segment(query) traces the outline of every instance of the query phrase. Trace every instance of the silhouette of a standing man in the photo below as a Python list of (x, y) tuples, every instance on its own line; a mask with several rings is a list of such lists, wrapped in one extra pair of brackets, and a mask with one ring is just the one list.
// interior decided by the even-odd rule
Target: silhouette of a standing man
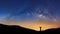
[(42, 26), (41, 28), (40, 26), (40, 32), (41, 30)]

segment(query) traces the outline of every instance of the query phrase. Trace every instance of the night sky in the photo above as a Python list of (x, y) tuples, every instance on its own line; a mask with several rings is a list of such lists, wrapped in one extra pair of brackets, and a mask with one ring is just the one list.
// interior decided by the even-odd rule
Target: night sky
[[(26, 22), (31, 23), (29, 21), (60, 21), (60, 0), (0, 0), (0, 21), (8, 21), (12, 22), (10, 21), (17, 22)], [(51, 22), (49, 22), (49, 23), (50, 23)]]

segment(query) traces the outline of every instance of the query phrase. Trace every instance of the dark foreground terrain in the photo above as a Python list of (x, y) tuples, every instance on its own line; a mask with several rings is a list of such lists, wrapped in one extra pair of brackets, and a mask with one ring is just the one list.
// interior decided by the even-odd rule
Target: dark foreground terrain
[(55, 29), (54, 27), (54, 29), (50, 29), (43, 31), (37, 31), (25, 28), (15, 25), (10, 26), (6, 25), (0, 24), (0, 33), (5, 33), (3, 32), (8, 33), (26, 33), (24, 34), (29, 33), (27, 34), (31, 33), (29, 34), (33, 33), (37, 34), (38, 33), (60, 33), (60, 28)]

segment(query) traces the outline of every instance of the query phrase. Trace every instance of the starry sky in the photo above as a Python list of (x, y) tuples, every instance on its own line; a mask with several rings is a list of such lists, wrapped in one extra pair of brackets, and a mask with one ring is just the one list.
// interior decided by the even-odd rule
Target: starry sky
[(51, 19), (58, 19), (59, 21), (60, 17), (59, 19), (60, 15), (60, 0), (0, 0), (0, 20), (7, 20), (7, 19), (11, 21), (25, 21), (34, 20), (38, 20)]
[[(30, 21), (56, 21), (60, 21), (60, 0), (0, 0), (0, 21), (4, 21), (17, 22), (26, 22), (30, 23)], [(49, 23), (50, 23), (51, 22), (49, 22)]]

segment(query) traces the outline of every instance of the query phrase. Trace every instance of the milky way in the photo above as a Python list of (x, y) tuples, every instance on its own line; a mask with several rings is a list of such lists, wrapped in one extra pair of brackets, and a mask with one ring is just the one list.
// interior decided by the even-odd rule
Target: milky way
[(17, 0), (13, 1), (15, 0), (11, 0), (7, 1), (9, 0), (3, 1), (1, 0), (0, 3), (1, 4), (3, 5), (0, 6), (1, 8), (0, 7), (1, 11), (0, 9), (1, 13), (0, 11), (1, 15), (0, 16), (3, 15), (3, 16), (1, 17), (5, 16), (4, 19), (2, 18), (3, 20), (16, 21), (25, 21), (38, 20), (50, 20), (59, 19), (60, 16), (59, 15), (60, 11), (59, 13), (60, 9), (59, 11), (60, 7), (59, 9), (59, 4), (60, 2), (57, 0), (45, 0), (47, 1), (43, 0), (28, 0), (30, 1), (26, 0), (21, 1), (23, 0)]
[(55, 28), (60, 27), (60, 0), (0, 0), (0, 24), (3, 23), (1, 24), (12, 25), (17, 25), (27, 28), (35, 30), (38, 30), (39, 32), (41, 26), (43, 31), (44, 30), (51, 28)]

